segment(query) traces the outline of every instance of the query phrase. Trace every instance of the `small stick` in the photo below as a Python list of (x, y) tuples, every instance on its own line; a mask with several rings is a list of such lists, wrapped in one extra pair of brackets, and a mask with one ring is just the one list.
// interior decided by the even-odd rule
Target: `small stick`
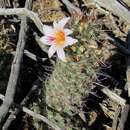
[(94, 82), (94, 85), (98, 86), (99, 89), (101, 89), (101, 91), (111, 99), (116, 102), (116, 103), (122, 105), (120, 106), (125, 106), (126, 102), (126, 100), (116, 94), (107, 88), (105, 86), (98, 83)]
[[(130, 56), (128, 56), (127, 59), (127, 70), (126, 71), (127, 81), (126, 85), (128, 90), (128, 95), (130, 98)], [(130, 32), (129, 30), (127, 37), (127, 47), (130, 52)]]
[(128, 115), (130, 108), (130, 106), (129, 105), (125, 105), (123, 108), (122, 106), (121, 117), (118, 127), (119, 130), (124, 130), (125, 124), (125, 123), (127, 120)]
[[(42, 61), (43, 63), (46, 59), (47, 61), (47, 58), (43, 58), (39, 57), (32, 53), (27, 50), (24, 50), (24, 54), (31, 59), (35, 61), (38, 61), (38, 59)], [(15, 52), (10, 53), (13, 55), (14, 55), (17, 53)]]
[(25, 16), (30, 18), (35, 24), (41, 33), (43, 33), (43, 28), (42, 30), (43, 26), (43, 25), (37, 14), (25, 8), (18, 8), (8, 9), (0, 8), (0, 15), (16, 15), (22, 17), (20, 16)]
[(118, 119), (121, 111), (121, 107), (119, 105), (117, 109), (115, 112), (115, 113), (112, 125), (112, 130), (117, 130)]
[[(21, 106), (17, 104), (14, 105), (18, 108), (16, 109), (19, 109), (19, 112), (21, 110), (31, 116), (37, 119), (42, 121), (52, 127), (53, 129), (58, 130), (63, 130), (61, 128), (54, 124), (49, 120), (45, 117), (41, 115), (36, 113), (25, 107)], [(3, 100), (4, 100), (5, 96), (4, 98), (4, 95), (0, 94), (0, 99)]]
[(32, 111), (25, 107), (22, 107), (22, 111), (28, 114), (28, 115), (32, 116), (37, 119), (41, 120), (50, 126), (54, 129), (57, 130), (61, 130), (61, 128), (60, 128), (51, 122), (45, 117)]
[(99, 5), (93, 2), (89, 2), (85, 0), (83, 0), (84, 4), (88, 7), (95, 6), (98, 10), (100, 12), (104, 14), (108, 15), (110, 12), (104, 9)]
[(84, 16), (83, 15), (82, 10), (81, 12), (80, 8), (77, 7), (70, 2), (71, 1), (65, 0), (61, 0), (67, 7), (69, 11), (72, 15), (75, 13), (80, 17)]
[[(38, 61), (39, 58), (42, 62), (46, 60), (48, 58), (41, 58), (35, 55), (27, 50), (24, 50), (24, 54), (30, 58), (35, 61)], [(38, 58), (38, 59), (37, 60), (37, 58)]]
[[(16, 50), (16, 54), (13, 61), (11, 68), (11, 71), (7, 87), (5, 95), (5, 99), (4, 99), (3, 103), (0, 108), (0, 128), (2, 128), (3, 123), (6, 116), (9, 111), (10, 108), (13, 103), (14, 99), (14, 97), (16, 89), (17, 82), (20, 70), (20, 66), (22, 59), (24, 51), (25, 42), (25, 38), (27, 29), (27, 21), (25, 16), (23, 16), (22, 19), (20, 28), (19, 37)], [(26, 0), (25, 6), (26, 8), (30, 7), (30, 4), (32, 4), (32, 0)]]
[(124, 41), (119, 41), (118, 38), (112, 37), (114, 36), (110, 36), (107, 34), (105, 35), (107, 40), (109, 40), (110, 43), (114, 45), (124, 54), (128, 56), (130, 56), (130, 50), (127, 49), (127, 48), (122, 45), (122, 44), (126, 44), (125, 43)]
[[(28, 103), (27, 102), (30, 96), (41, 86), (42, 82), (40, 79), (37, 79), (33, 84), (32, 88), (31, 89), (28, 93), (26, 97), (24, 98), (20, 104), (20, 105), (24, 105)], [(17, 115), (19, 114), (20, 110), (21, 109), (16, 108), (15, 111), (11, 112), (11, 113), (5, 123), (2, 130), (8, 130), (11, 123), (11, 122), (15, 120)], [(4, 101), (4, 96), (2, 95), (0, 95), (1, 96), (0, 99), (3, 99)]]
[(0, 8), (3, 8), (11, 6), (10, 1), (11, 0), (0, 0)]
[[(24, 55), (25, 55), (31, 59), (35, 61), (38, 61), (38, 59), (43, 62), (48, 59), (46, 58), (42, 58), (36, 55), (25, 49), (24, 51)], [(35, 39), (41, 48), (42, 49), (41, 45), (42, 46), (43, 45), (40, 41), (39, 39), (41, 38), (36, 35), (38, 34), (35, 34)], [(13, 55), (15, 55), (17, 53), (14, 51), (10, 53)], [(11, 45), (15, 47), (17, 46), (13, 44), (9, 44)], [(44, 50), (46, 53), (48, 52)], [(47, 50), (47, 49), (46, 48), (46, 50)]]
[(120, 17), (121, 19), (122, 17), (122, 20), (128, 23), (130, 23), (130, 15), (129, 11), (126, 7), (121, 4), (120, 3), (118, 0), (93, 0), (95, 3), (107, 9), (108, 10), (112, 11), (112, 13)]

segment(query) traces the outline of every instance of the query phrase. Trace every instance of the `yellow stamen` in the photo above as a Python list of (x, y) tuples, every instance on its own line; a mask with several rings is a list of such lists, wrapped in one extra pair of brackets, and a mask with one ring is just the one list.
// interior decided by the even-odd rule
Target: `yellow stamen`
[(63, 46), (65, 41), (65, 33), (63, 31), (60, 31), (56, 32), (56, 36), (55, 34), (56, 38), (56, 42), (57, 46)]

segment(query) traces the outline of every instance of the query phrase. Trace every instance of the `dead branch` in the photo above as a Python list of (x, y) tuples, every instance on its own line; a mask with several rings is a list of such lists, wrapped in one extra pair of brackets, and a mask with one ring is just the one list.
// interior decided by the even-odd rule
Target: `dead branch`
[(106, 8), (108, 10), (112, 11), (112, 13), (120, 17), (120, 19), (121, 17), (123, 21), (130, 23), (130, 13), (128, 9), (117, 1), (118, 0), (92, 0), (97, 4), (98, 4), (102, 7)]
[[(35, 61), (38, 61), (38, 59), (43, 62), (48, 59), (46, 58), (42, 58), (38, 56), (36, 56), (36, 55), (32, 53), (27, 50), (24, 50), (24, 55), (25, 55), (29, 58)], [(11, 52), (11, 54), (15, 55), (17, 53), (15, 52)]]
[[(127, 61), (127, 68), (126, 72), (127, 80), (126, 86), (128, 91), (128, 95), (130, 98), (130, 56), (128, 56), (127, 59), (126, 63)], [(129, 30), (127, 37), (127, 47), (130, 52), (130, 32)]]
[(119, 105), (117, 109), (115, 112), (115, 113), (112, 125), (112, 130), (117, 130), (118, 121), (121, 110), (121, 107)]
[(122, 45), (125, 45), (125, 42), (121, 40), (120, 39), (113, 36), (108, 35), (110, 34), (105, 34), (104, 38), (105, 36), (107, 40), (112, 44), (118, 48), (121, 52), (127, 56), (130, 56), (130, 50), (129, 50), (124, 46)]
[(124, 130), (125, 126), (124, 128), (125, 124), (126, 120), (127, 122), (128, 113), (130, 109), (130, 106), (129, 105), (125, 105), (123, 108), (122, 106), (121, 117), (118, 127), (119, 130)]
[[(16, 106), (19, 111), (21, 111), (21, 110), (31, 116), (39, 120), (41, 120), (45, 123), (52, 127), (53, 129), (57, 130), (61, 130), (61, 128), (60, 128), (54, 124), (45, 117), (41, 115), (34, 112), (27, 108), (16, 104), (15, 106)], [(4, 97), (1, 93), (0, 95), (0, 99), (3, 100), (4, 100)], [(14, 116), (13, 118), (15, 118)]]
[(65, 0), (61, 0), (66, 6), (67, 7), (69, 11), (72, 16), (75, 14), (79, 16), (79, 18), (81, 18), (83, 14), (81, 10), (79, 10), (81, 9), (77, 7), (70, 2), (71, 1)]
[[(20, 70), (20, 65), (22, 60), (24, 49), (25, 44), (25, 40), (27, 28), (27, 21), (25, 16), (23, 16), (22, 19), (20, 28), (19, 37), (16, 50), (16, 54), (13, 61), (11, 68), (11, 71), (7, 87), (6, 91), (5, 98), (1, 107), (0, 108), (0, 126), (2, 129), (2, 125), (5, 118), (7, 114), (8, 113), (11, 106), (13, 104), (15, 92), (18, 78)], [(32, 0), (26, 0), (26, 3), (25, 8), (29, 8), (31, 3), (32, 6)]]
[(22, 17), (20, 16), (25, 16), (30, 18), (35, 24), (41, 33), (43, 33), (43, 28), (42, 30), (43, 26), (43, 25), (37, 14), (31, 11), (26, 8), (18, 8), (8, 9), (0, 8), (0, 15), (16, 15)]
[(106, 95), (111, 99), (116, 102), (116, 103), (122, 105), (120, 106), (125, 106), (126, 102), (126, 100), (122, 98), (115, 93), (110, 90), (103, 85), (102, 85), (98, 83), (94, 82), (94, 86), (95, 85)]
[(0, 0), (0, 8), (10, 7), (11, 6), (10, 1), (11, 0)]
[(41, 120), (56, 130), (62, 130), (60, 128), (51, 122), (45, 117), (39, 114), (37, 114), (25, 107), (22, 107), (22, 111), (30, 115), (31, 116), (32, 116), (37, 119)]
[[(22, 107), (24, 105), (27, 104), (28, 101), (30, 96), (41, 86), (42, 82), (40, 79), (37, 79), (33, 84), (32, 88), (31, 89), (28, 93), (26, 97), (24, 98), (20, 104), (21, 104)], [(3, 130), (8, 130), (9, 126), (10, 126), (11, 122), (15, 120), (17, 115), (19, 114), (20, 110), (21, 109), (16, 108), (15, 111), (11, 112), (11, 113), (5, 123), (2, 129)], [(4, 96), (2, 95), (0, 95), (0, 99), (4, 100)]]
[(95, 6), (98, 10), (100, 12), (104, 14), (108, 14), (107, 15), (109, 14), (109, 10), (108, 12), (107, 10), (102, 8), (102, 7), (95, 3), (93, 1), (89, 2), (85, 0), (82, 0), (86, 6), (87, 7)]
[[(25, 55), (29, 58), (35, 61), (41, 60), (39, 61), (43, 62), (46, 60), (48, 59), (46, 58), (42, 58), (36, 55), (25, 49), (24, 50), (24, 55)], [(41, 48), (43, 50), (45, 50), (43, 51), (47, 53), (47, 48), (46, 46), (41, 43), (39, 39), (41, 38), (36, 35), (38, 34), (35, 34), (35, 39), (38, 44)], [(10, 53), (15, 56), (16, 52), (14, 51), (12, 52)], [(13, 45), (15, 47), (17, 46), (14, 44), (10, 44)], [(46, 48), (46, 50), (44, 49), (43, 48), (43, 47)]]
[(27, 50), (24, 50), (24, 54), (31, 59), (35, 61), (38, 61), (38, 59), (42, 61), (42, 62), (46, 60), (48, 58), (41, 58), (32, 53)]

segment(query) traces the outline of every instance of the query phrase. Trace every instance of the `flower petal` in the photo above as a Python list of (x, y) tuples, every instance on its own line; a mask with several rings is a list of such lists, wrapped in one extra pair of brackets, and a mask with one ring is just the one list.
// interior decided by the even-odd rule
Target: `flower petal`
[(40, 38), (40, 40), (43, 44), (48, 45), (53, 45), (50, 43), (52, 43), (49, 39), (49, 37), (48, 36), (44, 36)]
[(53, 44), (49, 49), (48, 53), (48, 57), (51, 58), (52, 56), (56, 51), (57, 50), (55, 46)]
[(72, 45), (77, 42), (78, 42), (78, 40), (68, 36), (67, 35), (66, 40), (64, 47), (69, 46), (67, 45)]
[(55, 20), (53, 23), (54, 30), (55, 29), (59, 28), (58, 24)]
[(43, 25), (43, 31), (45, 35), (50, 36), (54, 36), (54, 30), (51, 26), (45, 25)]
[(53, 25), (55, 32), (58, 30), (62, 30), (63, 29), (65, 25), (68, 21), (70, 18), (71, 17), (67, 17), (62, 19), (58, 22), (54, 21), (53, 24)]
[(73, 33), (73, 31), (69, 29), (64, 29), (65, 35), (69, 35)]
[(59, 48), (61, 49), (57, 49), (57, 54), (59, 59), (65, 62), (66, 62), (65, 56), (65, 52), (64, 52), (63, 48)]
[(58, 23), (61, 28), (64, 28), (65, 24), (69, 21), (70, 17), (66, 17), (62, 19), (58, 22)]

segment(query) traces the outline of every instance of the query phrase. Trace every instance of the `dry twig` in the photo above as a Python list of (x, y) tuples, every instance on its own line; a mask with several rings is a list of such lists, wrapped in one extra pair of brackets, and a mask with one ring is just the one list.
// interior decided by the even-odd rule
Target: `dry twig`
[[(39, 57), (32, 53), (27, 50), (24, 50), (24, 55), (25, 55), (31, 59), (35, 61), (38, 61), (38, 59), (43, 62), (46, 60), (47, 60), (47, 58), (43, 58)], [(15, 52), (11, 52), (11, 54), (15, 55), (17, 53)]]
[[(11, 68), (11, 71), (7, 87), (6, 91), (5, 98), (1, 107), (0, 108), (0, 126), (2, 129), (3, 122), (7, 114), (8, 113), (11, 106), (13, 104), (14, 98), (15, 93), (16, 89), (17, 82), (20, 70), (20, 66), (22, 59), (24, 51), (25, 41), (26, 34), (27, 28), (27, 21), (25, 16), (23, 16), (22, 19), (20, 28), (19, 39), (17, 45), (16, 54), (13, 61)], [(26, 0), (26, 3), (25, 8), (30, 8), (30, 7), (32, 4), (32, 0)]]
[[(130, 97), (130, 56), (128, 56), (127, 59), (127, 71), (126, 69), (127, 82), (126, 84), (128, 92), (128, 96)], [(130, 52), (130, 32), (129, 30), (127, 37), (127, 47)]]
[(129, 105), (125, 105), (123, 108), (122, 106), (121, 117), (118, 127), (119, 130), (124, 130), (126, 121), (128, 116), (128, 113), (130, 109), (130, 106)]
[(71, 1), (66, 0), (62, 0), (63, 3), (65, 4), (69, 11), (72, 16), (75, 14), (79, 16), (79, 18), (81, 18), (83, 14), (81, 10), (79, 10), (81, 9), (77, 7), (70, 2)]
[(118, 48), (121, 52), (127, 56), (130, 56), (130, 50), (128, 49), (124, 46), (122, 45), (125, 45), (125, 42), (121, 40), (120, 39), (113, 36), (111, 36), (108, 34), (107, 34), (103, 37), (107, 37), (105, 38), (112, 44)]
[(37, 14), (25, 8), (18, 8), (8, 9), (0, 8), (0, 15), (3, 15), (1, 16), (6, 15), (16, 15), (21, 17), (22, 16), (26, 16), (30, 18), (35, 24), (39, 30), (39, 32), (40, 30), (42, 34), (43, 32), (43, 28), (42, 30), (43, 25)]
[[(42, 82), (39, 78), (38, 80), (36, 80), (33, 84), (32, 88), (31, 89), (28, 93), (27, 95), (20, 104), (23, 105), (27, 104), (29, 97), (41, 86)], [(11, 112), (10, 116), (9, 116), (4, 125), (2, 130), (8, 130), (9, 126), (10, 126), (11, 122), (15, 120), (17, 115), (19, 114), (20, 110), (21, 109), (16, 108), (15, 111)], [(1, 96), (0, 99), (3, 99), (4, 101), (4, 96), (2, 95), (0, 95)]]
[(112, 125), (112, 130), (117, 130), (118, 120), (121, 110), (121, 107), (119, 105), (117, 109), (115, 112), (115, 113)]
[[(45, 117), (41, 115), (34, 112), (27, 108), (16, 104), (17, 110), (21, 111), (21, 110), (29, 115), (34, 117), (35, 118), (39, 120), (41, 120), (45, 123), (52, 127), (53, 129), (57, 130), (61, 130), (61, 128), (60, 128), (54, 124)], [(1, 94), (0, 95), (0, 99), (3, 100), (4, 100), (5, 97)]]
[(116, 102), (116, 103), (122, 105), (120, 106), (125, 106), (126, 102), (126, 100), (122, 98), (110, 90), (104, 86), (98, 83), (94, 82), (94, 85), (98, 86), (99, 89), (101, 89), (101, 91), (111, 99)]
[(10, 0), (0, 0), (0, 8), (10, 7), (11, 5)]
[(30, 115), (31, 116), (32, 116), (37, 119), (41, 120), (50, 126), (54, 129), (57, 130), (62, 130), (60, 128), (51, 122), (45, 117), (39, 114), (37, 114), (25, 107), (22, 107), (22, 111)]
[(124, 6), (117, 1), (119, 0), (92, 0), (97, 4), (98, 4), (102, 7), (106, 8), (108, 10), (113, 12), (111, 13), (113, 13), (118, 16), (120, 17), (126, 22), (130, 23), (130, 13), (128, 9)]

